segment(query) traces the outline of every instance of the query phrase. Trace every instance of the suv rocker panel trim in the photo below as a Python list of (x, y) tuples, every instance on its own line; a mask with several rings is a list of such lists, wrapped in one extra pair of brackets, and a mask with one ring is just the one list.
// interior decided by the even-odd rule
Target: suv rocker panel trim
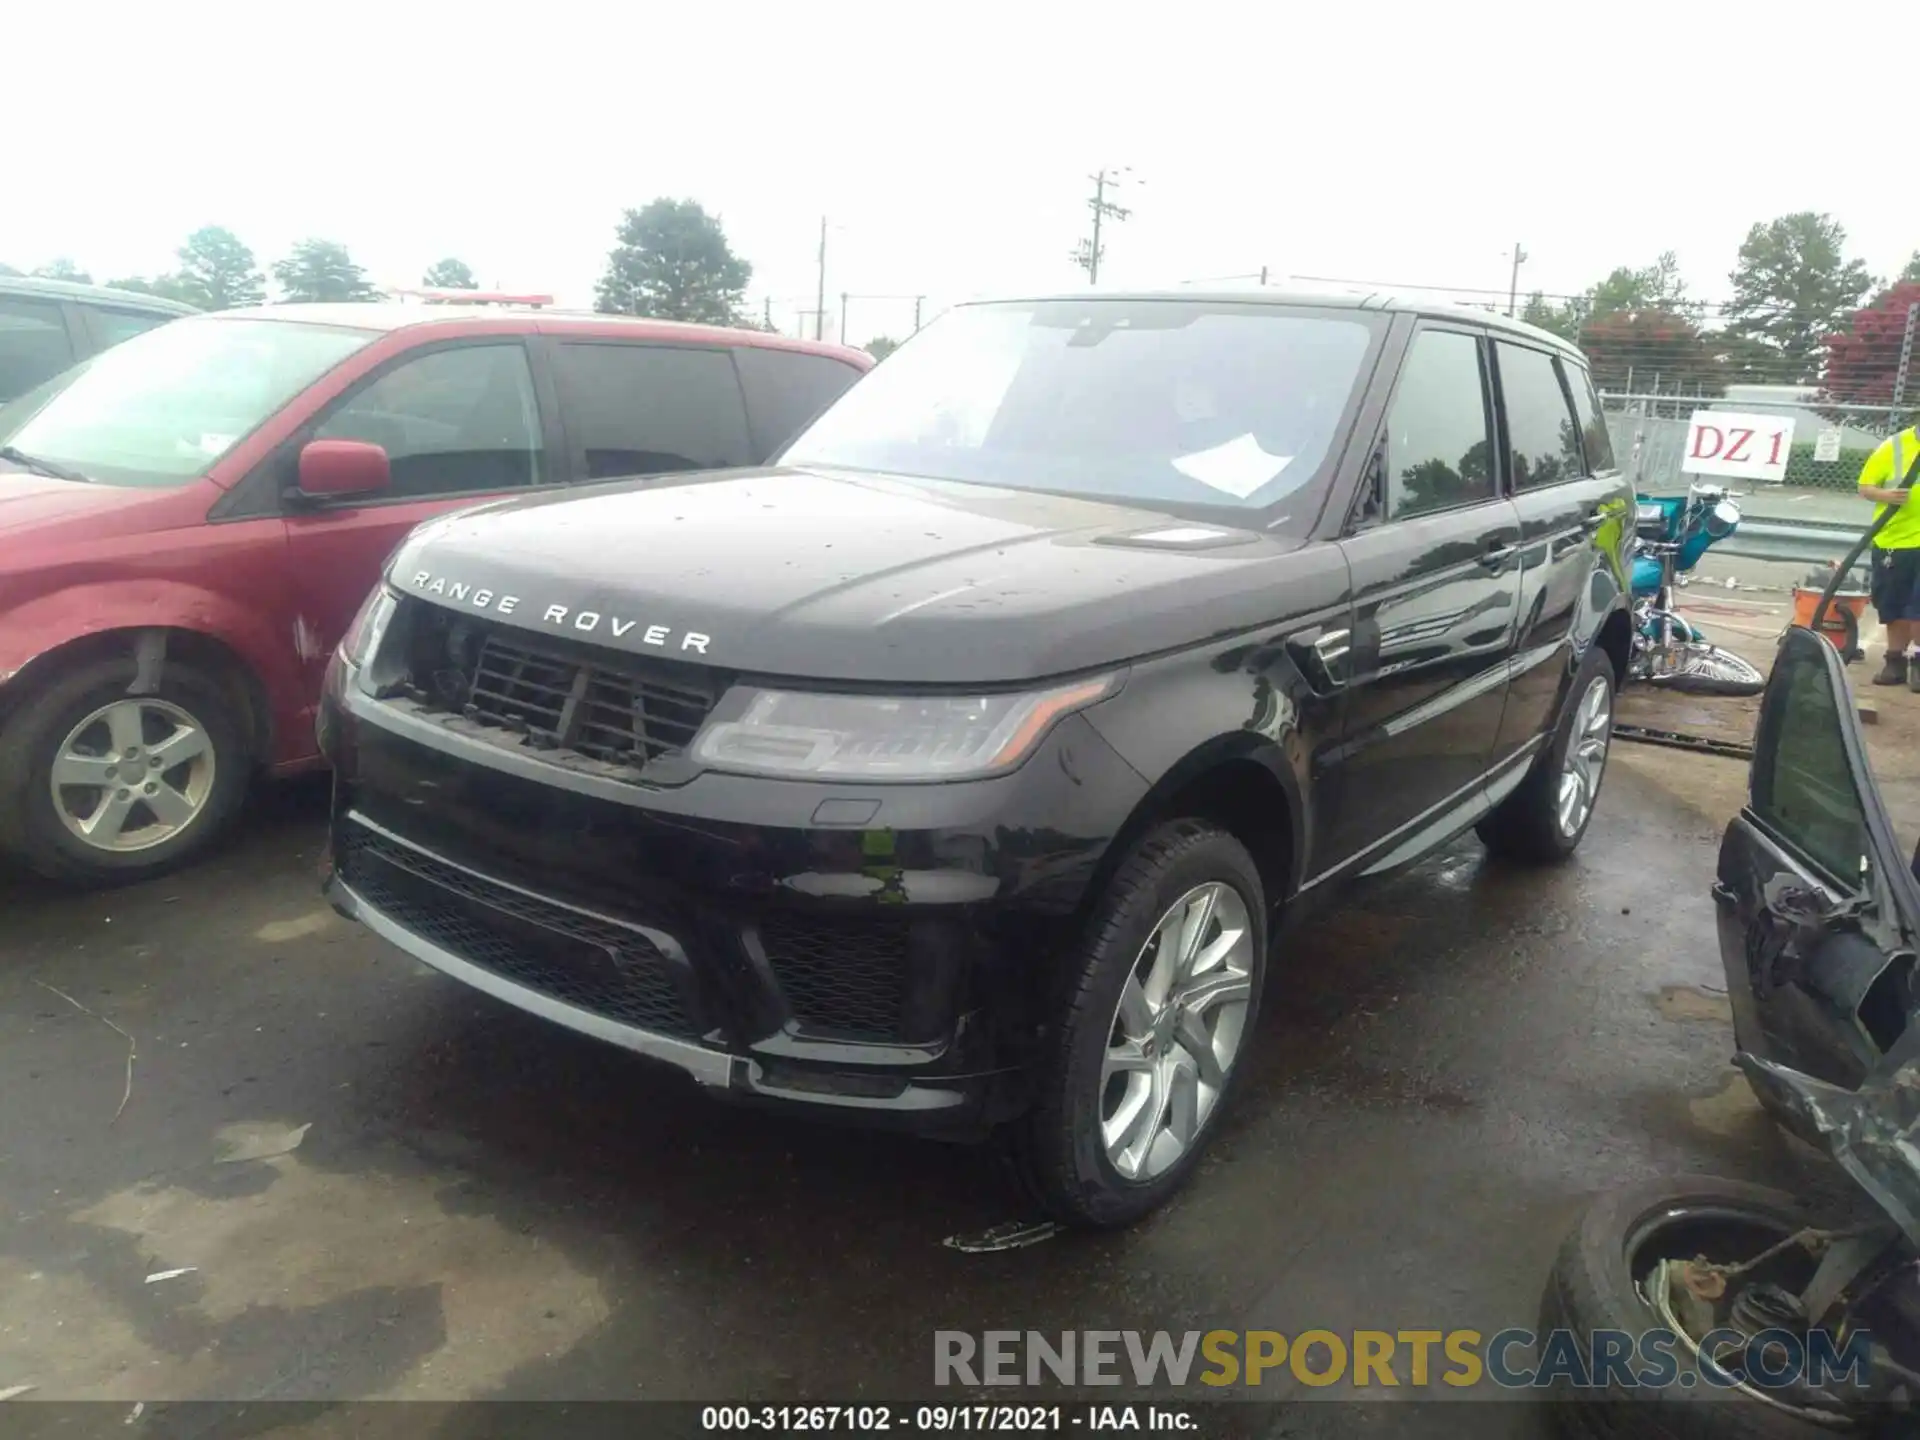
[(1522, 782), (1549, 736), (1536, 736), (1503, 763), (1408, 822), (1364, 851), (1300, 884), (1297, 894), (1303, 894), (1341, 875), (1373, 876), (1422, 857), (1493, 809)]

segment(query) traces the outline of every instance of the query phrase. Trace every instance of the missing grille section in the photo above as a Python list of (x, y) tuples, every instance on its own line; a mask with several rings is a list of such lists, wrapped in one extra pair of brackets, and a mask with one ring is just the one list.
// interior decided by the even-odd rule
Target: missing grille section
[(808, 1028), (860, 1040), (888, 1041), (900, 1038), (904, 1013), (909, 947), (909, 922), (887, 918), (848, 918), (774, 914), (762, 920), (759, 932), (768, 963), (796, 1018)]
[(527, 632), (423, 606), (412, 639), (409, 697), (429, 707), (460, 715), (478, 725), (521, 737), (530, 748), (569, 752), (608, 764), (642, 768), (654, 760), (684, 753), (725, 690), (730, 677), (701, 666), (634, 655)]
[(625, 927), (513, 890), (355, 825), (345, 831), (340, 860), (340, 875), (353, 890), (398, 924), (468, 962), (539, 993), (636, 1028), (691, 1039), (698, 1033), (667, 961), (647, 938)]

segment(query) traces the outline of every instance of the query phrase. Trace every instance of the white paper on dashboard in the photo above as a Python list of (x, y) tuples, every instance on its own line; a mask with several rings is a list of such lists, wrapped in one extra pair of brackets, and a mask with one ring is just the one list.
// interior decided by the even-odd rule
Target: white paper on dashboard
[(1265, 452), (1251, 434), (1247, 433), (1216, 447), (1172, 459), (1172, 466), (1188, 477), (1239, 499), (1245, 499), (1280, 475), (1295, 457), (1273, 455)]

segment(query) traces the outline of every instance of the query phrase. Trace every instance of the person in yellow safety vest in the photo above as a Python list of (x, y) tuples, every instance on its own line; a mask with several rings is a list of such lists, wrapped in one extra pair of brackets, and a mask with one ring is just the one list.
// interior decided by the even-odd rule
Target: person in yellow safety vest
[(1880, 444), (1864, 464), (1857, 484), (1861, 498), (1877, 503), (1876, 519), (1892, 511), (1892, 516), (1874, 538), (1871, 599), (1888, 635), (1884, 667), (1872, 678), (1875, 685), (1904, 685), (1909, 679), (1909, 647), (1920, 638), (1920, 505), (1910, 503), (1920, 465), (1920, 427), (1908, 427)]

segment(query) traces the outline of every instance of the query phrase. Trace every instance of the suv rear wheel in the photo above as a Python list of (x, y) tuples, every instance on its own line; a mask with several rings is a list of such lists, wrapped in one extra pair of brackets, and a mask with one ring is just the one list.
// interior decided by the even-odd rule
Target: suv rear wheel
[(1563, 860), (1578, 847), (1590, 822), (1604, 774), (1610, 746), (1614, 713), (1615, 675), (1611, 658), (1598, 644), (1590, 647), (1569, 691), (1570, 700), (1548, 747), (1523, 781), (1476, 829), (1491, 852), (1512, 859), (1537, 863)]
[(1161, 826), (1142, 839), (1123, 862), (1089, 921), (1083, 942), (1067, 960), (1067, 989), (1059, 1026), (1043, 1065), (1037, 1103), (1013, 1137), (1023, 1177), (1052, 1216), (1072, 1224), (1117, 1227), (1141, 1217), (1173, 1195), (1196, 1163), (1237, 1080), (1251, 1037), (1265, 965), (1266, 906), (1258, 868), (1237, 839), (1204, 821), (1183, 820)]
[(245, 797), (252, 761), (225, 688), (190, 666), (170, 661), (152, 694), (128, 694), (135, 667), (125, 659), (80, 665), (55, 679), (17, 710), (0, 733), (0, 844), (41, 876), (82, 884), (120, 883), (162, 873), (191, 858), (224, 831)]

